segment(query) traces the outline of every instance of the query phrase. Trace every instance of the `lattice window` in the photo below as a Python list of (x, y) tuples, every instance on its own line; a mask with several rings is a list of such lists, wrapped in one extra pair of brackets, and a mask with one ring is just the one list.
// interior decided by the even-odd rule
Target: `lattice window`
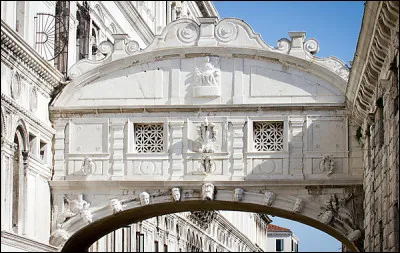
[(164, 142), (164, 134), (163, 123), (159, 124), (135, 124), (134, 126), (136, 151), (139, 153), (154, 153), (163, 152)]
[(254, 146), (257, 151), (283, 151), (283, 122), (254, 122), (253, 126), (254, 140)]

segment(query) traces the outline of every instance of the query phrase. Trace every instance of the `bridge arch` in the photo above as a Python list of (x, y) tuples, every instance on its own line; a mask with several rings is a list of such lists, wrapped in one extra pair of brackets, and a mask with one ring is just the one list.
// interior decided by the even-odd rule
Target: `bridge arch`
[[(153, 217), (171, 213), (190, 211), (225, 210), (264, 213), (289, 219), (311, 226), (327, 233), (343, 243), (350, 251), (358, 251), (356, 244), (361, 237), (361, 230), (350, 220), (344, 220), (340, 212), (350, 212), (344, 202), (350, 202), (352, 206), (356, 197), (360, 198), (360, 190), (352, 187), (345, 187), (341, 189), (329, 189), (329, 192), (337, 192), (332, 194), (315, 195), (304, 194), (304, 190), (298, 189), (298, 194), (287, 194), (289, 189), (281, 186), (270, 187), (273, 191), (266, 190), (262, 188), (245, 191), (243, 199), (235, 202), (233, 188), (225, 186), (216, 187), (213, 200), (203, 200), (204, 193), (196, 188), (182, 190), (182, 198), (177, 201), (173, 199), (170, 190), (164, 189), (152, 190), (149, 204), (143, 204), (138, 196), (120, 196), (122, 209), (116, 211), (109, 200), (90, 212), (90, 220), (87, 219), (84, 208), (75, 216), (64, 222), (52, 236), (52, 243), (63, 246), (62, 251), (83, 251), (103, 236), (121, 227)], [(336, 202), (340, 209), (330, 209), (326, 203)], [(268, 197), (270, 192), (274, 192), (274, 196), (272, 200)], [(91, 199), (90, 194), (84, 194), (86, 199)], [(297, 209), (299, 200), (301, 198), (301, 206)], [(332, 212), (330, 217), (326, 216), (328, 212)], [(195, 235), (192, 239), (197, 239)]]
[[(106, 57), (100, 61), (82, 60), (69, 70), (70, 81), (50, 105), (51, 117), (56, 129), (54, 179), (51, 183), (55, 208), (51, 244), (63, 247), (63, 251), (84, 250), (103, 235), (120, 227), (158, 215), (186, 211), (209, 210), (228, 210), (266, 213), (298, 221), (324, 231), (344, 243), (349, 250), (357, 251), (362, 241), (362, 217), (356, 212), (362, 209), (362, 164), (358, 164), (359, 146), (352, 136), (354, 130), (346, 107), (345, 94), (349, 70), (343, 62), (335, 57), (319, 58), (315, 56), (319, 48), (317, 40), (306, 40), (303, 32), (289, 32), (291, 39), (279, 39), (277, 47), (268, 46), (243, 20), (225, 19), (218, 22), (212, 18), (204, 18), (198, 23), (188, 19), (180, 19), (168, 25), (149, 47), (140, 52), (136, 43), (121, 35), (115, 35), (115, 43), (104, 42), (98, 47)], [(276, 128), (274, 148), (257, 146), (257, 129)], [(211, 182), (215, 187), (215, 197), (203, 201), (201, 193), (205, 182)], [(147, 128), (159, 136), (144, 146), (139, 140)], [(172, 189), (182, 189), (182, 199), (176, 202), (171, 194)], [(142, 205), (148, 196), (150, 205)]]

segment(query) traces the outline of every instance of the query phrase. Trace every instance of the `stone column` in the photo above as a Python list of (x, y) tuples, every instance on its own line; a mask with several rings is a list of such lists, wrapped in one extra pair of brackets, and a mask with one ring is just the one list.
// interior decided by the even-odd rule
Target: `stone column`
[(237, 120), (229, 120), (232, 124), (232, 147), (233, 151), (232, 152), (233, 168), (232, 175), (232, 179), (243, 179), (245, 175), (244, 170), (244, 143), (243, 139), (244, 135), (244, 130), (245, 120), (239, 119)]
[(117, 120), (113, 119), (110, 121), (111, 127), (110, 126), (111, 132), (111, 136), (112, 140), (111, 144), (112, 162), (111, 160), (112, 166), (112, 177), (115, 178), (122, 178), (124, 175), (124, 160), (123, 162), (124, 154), (124, 127), (127, 121), (123, 120)]
[[(304, 168), (303, 159), (303, 131), (305, 120), (302, 116), (298, 118), (290, 118), (289, 121), (290, 132), (289, 137), (289, 171), (288, 171), (290, 175), (302, 175), (304, 178), (304, 174), (303, 170)], [(310, 170), (309, 173), (313, 173)]]
[(183, 133), (184, 121), (174, 121), (169, 123), (171, 134), (170, 158), (171, 160), (171, 180), (183, 179), (182, 178), (184, 174), (183, 147)]
[[(22, 180), (19, 181), (23, 183), (20, 186), (20, 192), (23, 195), (19, 197), (24, 201), (22, 201), (21, 216), (19, 216), (19, 220), (23, 217), (21, 221), (18, 221), (19, 225), (23, 227), (19, 230), (22, 231), (22, 235), (27, 235), (27, 226), (26, 224), (28, 220), (28, 210), (27, 212), (28, 204), (27, 191), (28, 185), (28, 181), (29, 159), (29, 151), (22, 151), (23, 163)], [(21, 190), (22, 187), (22, 192)]]
[(56, 131), (54, 139), (55, 139), (54, 146), (53, 145), (54, 157), (54, 171), (53, 179), (58, 180), (63, 180), (67, 174), (67, 172), (65, 166), (66, 160), (65, 153), (68, 152), (68, 145), (65, 145), (65, 129), (67, 122), (56, 122), (54, 126), (54, 128)]

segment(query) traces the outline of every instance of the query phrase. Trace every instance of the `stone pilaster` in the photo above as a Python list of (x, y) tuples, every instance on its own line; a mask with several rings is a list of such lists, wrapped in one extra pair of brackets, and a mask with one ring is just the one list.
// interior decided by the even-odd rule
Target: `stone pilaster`
[[(305, 119), (301, 117), (297, 118), (290, 118), (289, 121), (290, 132), (289, 137), (289, 152), (290, 156), (289, 165), (289, 175), (304, 175), (303, 168), (304, 168), (303, 159), (303, 149), (304, 145), (303, 140), (303, 131), (304, 127)], [(311, 174), (311, 170), (309, 173)]]
[(110, 121), (111, 127), (110, 126), (112, 142), (111, 140), (112, 166), (112, 177), (122, 178), (124, 175), (124, 127), (126, 123), (126, 121), (122, 120), (112, 120)]
[(66, 139), (65, 133), (65, 129), (67, 122), (58, 122), (56, 123), (55, 123), (54, 127), (56, 131), (54, 138), (54, 144), (53, 148), (54, 156), (54, 162), (53, 179), (57, 180), (61, 180), (64, 179), (67, 174), (66, 167), (65, 168), (66, 160), (65, 153), (69, 152), (70, 151), (65, 149), (68, 149), (69, 145), (65, 145), (65, 137)]
[(183, 155), (183, 133), (184, 121), (172, 121), (174, 122), (169, 122), (169, 124), (171, 135), (170, 149), (171, 169), (171, 176), (172, 180), (180, 179), (184, 176), (183, 158), (182, 153)]
[(232, 162), (233, 160), (232, 169), (233, 167), (232, 174), (232, 178), (242, 179), (245, 175), (244, 166), (244, 129), (245, 121), (243, 120), (229, 120), (232, 124)]

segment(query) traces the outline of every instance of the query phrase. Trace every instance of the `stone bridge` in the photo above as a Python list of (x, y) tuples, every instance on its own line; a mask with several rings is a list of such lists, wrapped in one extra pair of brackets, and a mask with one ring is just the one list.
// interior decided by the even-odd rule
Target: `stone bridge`
[(96, 60), (81, 60), (69, 70), (70, 82), (61, 90), (50, 106), (51, 118), (56, 130), (54, 146), (54, 176), (50, 183), (53, 199), (53, 225), (51, 243), (67, 251), (83, 251), (104, 235), (123, 226), (159, 215), (184, 211), (209, 210), (232, 210), (265, 213), (291, 219), (317, 228), (337, 238), (352, 252), (362, 248), (363, 238), (361, 150), (346, 102), (345, 95), (349, 70), (343, 62), (335, 57), (319, 58), (314, 55), (320, 50), (316, 39), (305, 40), (305, 32), (289, 32), (290, 39), (280, 39), (276, 47), (269, 46), (243, 20), (231, 19), (200, 18), (200, 23), (187, 19), (180, 19), (168, 25), (146, 50), (140, 50), (137, 42), (127, 39), (125, 35), (115, 35), (113, 43), (107, 41), (100, 44)]

